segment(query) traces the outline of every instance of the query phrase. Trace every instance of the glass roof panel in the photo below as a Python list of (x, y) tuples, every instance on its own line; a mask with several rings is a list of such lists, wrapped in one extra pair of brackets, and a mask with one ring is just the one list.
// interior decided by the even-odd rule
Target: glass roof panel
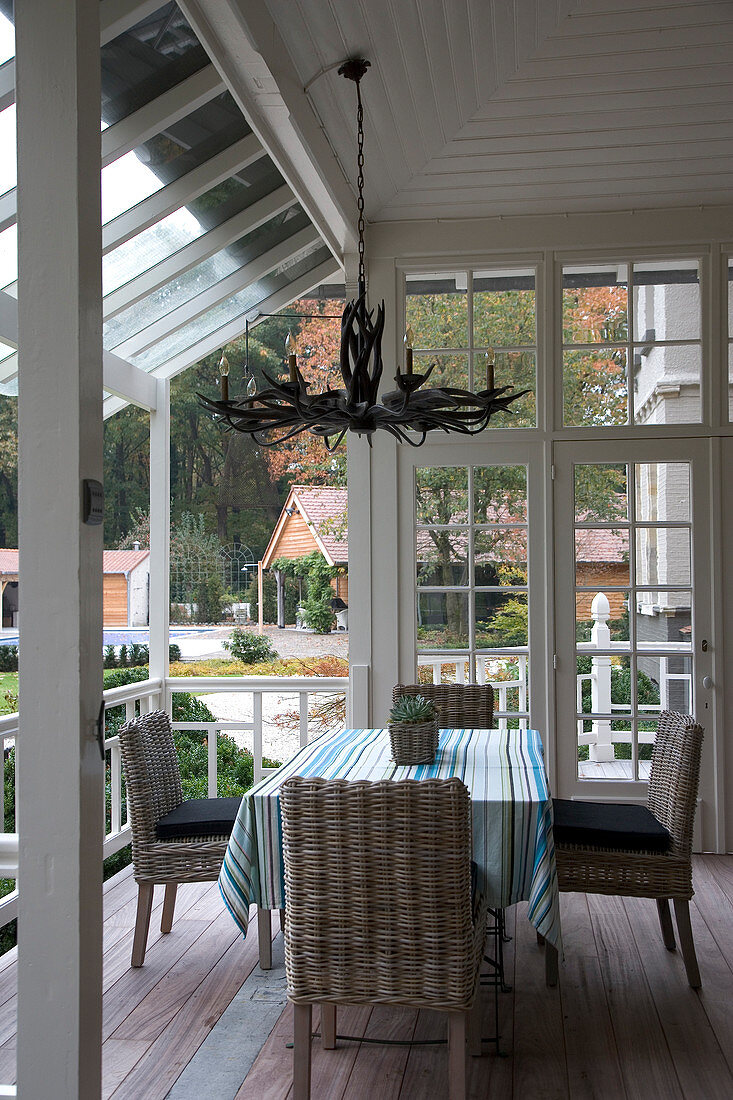
[(105, 348), (112, 349), (171, 311), (217, 283), (240, 267), (256, 258), (308, 225), (310, 221), (300, 207), (295, 205), (227, 248), (217, 253), (106, 322), (104, 329)]
[(17, 225), (12, 225), (0, 234), (0, 289), (6, 289), (18, 279), (17, 232)]
[(15, 56), (14, 29), (13, 23), (4, 12), (0, 14), (0, 63), (1, 65)]
[(219, 225), (273, 191), (282, 183), (282, 177), (270, 160), (265, 157), (210, 190), (189, 204), (189, 208), (182, 208), (108, 253), (103, 260), (103, 285), (105, 294), (109, 293), (169, 256), (207, 231)]
[(219, 329), (236, 318), (252, 311), (269, 296), (327, 260), (332, 255), (327, 247), (319, 243), (313, 250), (298, 258), (296, 262), (289, 261), (267, 277), (252, 284), (244, 290), (222, 302), (187, 325), (183, 326), (169, 337), (138, 355), (129, 356), (132, 363), (147, 371), (151, 371)]
[(102, 117), (105, 123), (112, 125), (144, 106), (207, 65), (208, 57), (187, 21), (175, 3), (166, 3), (146, 18), (101, 48), (102, 86)]
[(17, 180), (16, 133), (16, 106), (12, 104), (0, 113), (0, 148), (3, 152), (0, 158), (0, 194), (4, 194), (16, 186)]

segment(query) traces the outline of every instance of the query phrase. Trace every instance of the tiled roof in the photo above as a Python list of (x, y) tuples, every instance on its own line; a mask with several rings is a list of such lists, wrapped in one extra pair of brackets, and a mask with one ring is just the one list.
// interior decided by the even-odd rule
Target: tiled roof
[[(108, 574), (117, 574), (122, 573), (127, 574), (131, 571), (149, 556), (149, 550), (104, 550), (103, 555), (103, 573)], [(15, 549), (0, 549), (0, 572), (7, 574), (17, 574), (19, 566), (19, 551)]]
[(337, 563), (348, 563), (348, 533), (346, 524), (347, 502), (347, 489), (334, 487), (295, 485), (292, 490), (306, 521), (310, 523), (332, 560)]
[(594, 528), (592, 529), (576, 529), (576, 560), (586, 562), (620, 562), (628, 560), (629, 549), (628, 538), (628, 533), (612, 529)]

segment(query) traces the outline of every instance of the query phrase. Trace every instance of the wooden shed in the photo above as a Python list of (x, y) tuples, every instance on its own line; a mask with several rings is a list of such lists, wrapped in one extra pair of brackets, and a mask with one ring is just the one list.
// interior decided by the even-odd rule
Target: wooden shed
[[(149, 550), (104, 550), (103, 555), (103, 622), (105, 627), (148, 626), (149, 598)], [(18, 625), (20, 612), (19, 589), (19, 551), (15, 549), (0, 549), (0, 582), (2, 593), (0, 604), (1, 627), (13, 627)]]

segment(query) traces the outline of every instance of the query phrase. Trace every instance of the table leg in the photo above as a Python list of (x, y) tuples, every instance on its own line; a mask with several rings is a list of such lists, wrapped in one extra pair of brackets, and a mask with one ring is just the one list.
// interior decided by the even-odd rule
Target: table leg
[(258, 906), (258, 935), (259, 957), (260, 968), (263, 970), (268, 970), (272, 968), (272, 948), (271, 925), (271, 914), (268, 909), (264, 909)]
[(545, 969), (546, 977), (546, 986), (553, 987), (557, 986), (558, 980), (558, 952), (556, 947), (546, 941)]

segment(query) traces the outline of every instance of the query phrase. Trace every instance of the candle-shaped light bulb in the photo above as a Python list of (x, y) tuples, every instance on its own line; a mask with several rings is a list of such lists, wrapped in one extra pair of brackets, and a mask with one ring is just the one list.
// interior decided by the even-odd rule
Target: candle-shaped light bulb
[(227, 357), (222, 353), (218, 366), (221, 380), (221, 396), (224, 401), (229, 399), (228, 379), (229, 371), (229, 363)]
[(486, 355), (486, 390), (493, 390), (495, 385), (494, 372), (494, 348), (488, 348)]
[(406, 373), (410, 376), (413, 372), (413, 354), (414, 332), (409, 324), (404, 334), (405, 354), (405, 359)]
[(296, 342), (291, 332), (289, 332), (286, 338), (285, 343), (289, 372), (289, 379), (292, 383), (297, 381), (296, 364)]

